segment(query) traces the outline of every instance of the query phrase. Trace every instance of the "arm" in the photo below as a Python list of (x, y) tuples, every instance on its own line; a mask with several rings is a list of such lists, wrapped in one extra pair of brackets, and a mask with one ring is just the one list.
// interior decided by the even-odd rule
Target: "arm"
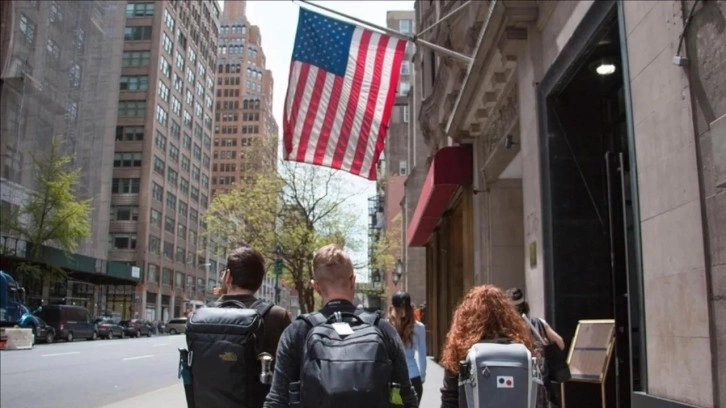
[(379, 321), (379, 327), (388, 341), (389, 347), (389, 354), (392, 361), (392, 377), (391, 381), (400, 384), (400, 392), (404, 408), (418, 408), (418, 401), (416, 393), (410, 381), (405, 355), (404, 348), (402, 341), (391, 324), (385, 321)]
[(441, 408), (459, 408), (459, 394), (458, 377), (449, 373), (447, 370), (444, 375), (444, 383), (441, 389)]
[(297, 336), (300, 325), (306, 324), (300, 320), (300, 324), (294, 324), (287, 326), (280, 339), (275, 360), (275, 369), (271, 387), (264, 404), (264, 408), (288, 408), (289, 404), (289, 384), (298, 380), (300, 360), (298, 354), (298, 347)]
[(565, 345), (563, 340), (561, 336), (555, 331), (554, 331), (548, 323), (544, 321), (541, 321), (544, 323), (545, 331), (546, 335), (549, 340), (555, 342), (561, 350), (565, 350)]
[(425, 327), (422, 323), (418, 323), (415, 327), (417, 331), (416, 336), (417, 345), (418, 363), (420, 375), (422, 382), (425, 382), (427, 363), (426, 335)]

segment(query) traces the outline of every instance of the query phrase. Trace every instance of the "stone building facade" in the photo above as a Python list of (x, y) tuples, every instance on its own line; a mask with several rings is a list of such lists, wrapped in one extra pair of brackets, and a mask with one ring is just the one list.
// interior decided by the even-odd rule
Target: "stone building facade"
[[(426, 319), (433, 355), (441, 353), (453, 309), (470, 286), (486, 283), (525, 288), (533, 315), (545, 317), (571, 345), (579, 320), (614, 319), (613, 355), (605, 385), (606, 406), (722, 406), (724, 377), (723, 283), (721, 238), (723, 137), (724, 2), (658, 1), (598, 1), (540, 2), (506, 1), (471, 2), (464, 10), (425, 34), (423, 38), (472, 57), (472, 66), (418, 47), (414, 72), (421, 77), (420, 106), (415, 109), (428, 157), (422, 191), (407, 226), (407, 244), (426, 250)], [(415, 2), (418, 27), (424, 29), (465, 2), (420, 2)], [(587, 406), (600, 397), (600, 391), (576, 381), (565, 385), (567, 405)]]

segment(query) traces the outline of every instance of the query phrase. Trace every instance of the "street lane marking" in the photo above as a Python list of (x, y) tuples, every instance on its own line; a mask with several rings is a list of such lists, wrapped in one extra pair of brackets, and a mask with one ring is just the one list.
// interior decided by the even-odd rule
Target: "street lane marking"
[(152, 347), (156, 347), (165, 346), (169, 345), (169, 343), (158, 343), (160, 344), (156, 344), (152, 345)]
[(42, 355), (42, 357), (49, 357), (58, 356), (69, 355), (80, 354), (80, 352), (78, 351), (73, 351), (75, 352), (71, 352), (55, 353)]
[(153, 357), (153, 355), (142, 355), (144, 356), (140, 356), (124, 358), (121, 360), (126, 361), (135, 360), (149, 358)]

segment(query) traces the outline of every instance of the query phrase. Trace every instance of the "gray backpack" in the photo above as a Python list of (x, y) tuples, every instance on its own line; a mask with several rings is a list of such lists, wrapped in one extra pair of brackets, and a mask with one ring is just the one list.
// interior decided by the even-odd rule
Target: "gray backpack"
[(534, 408), (536, 404), (537, 390), (537, 382), (542, 383), (537, 368), (533, 365), (531, 353), (523, 344), (512, 343), (508, 340), (497, 340), (495, 341), (477, 343), (470, 348), (460, 367), (459, 386), (466, 396), (467, 408)]
[(378, 327), (379, 318), (377, 314), (358, 314), (337, 312), (327, 318), (320, 312), (301, 317), (312, 327), (307, 334), (303, 350), (300, 380), (300, 406), (304, 408), (358, 408), (385, 407), (389, 405), (392, 364), (383, 334)]

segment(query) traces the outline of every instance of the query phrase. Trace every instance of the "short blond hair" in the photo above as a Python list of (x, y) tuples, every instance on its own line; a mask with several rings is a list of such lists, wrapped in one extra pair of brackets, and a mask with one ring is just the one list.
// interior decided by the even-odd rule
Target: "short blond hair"
[(318, 282), (322, 282), (326, 284), (334, 284), (341, 283), (345, 280), (349, 279), (354, 273), (354, 268), (350, 257), (340, 248), (334, 244), (329, 244), (319, 249), (315, 254), (313, 260), (313, 279)]

